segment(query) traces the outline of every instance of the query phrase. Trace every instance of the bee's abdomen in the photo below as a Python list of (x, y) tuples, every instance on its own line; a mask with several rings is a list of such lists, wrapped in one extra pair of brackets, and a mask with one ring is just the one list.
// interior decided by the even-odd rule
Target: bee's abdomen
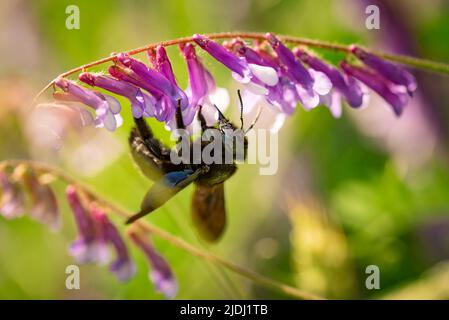
[(212, 164), (208, 166), (210, 167), (209, 171), (199, 176), (195, 183), (206, 186), (211, 186), (217, 184), (222, 183), (231, 177), (235, 172), (237, 168), (235, 164)]

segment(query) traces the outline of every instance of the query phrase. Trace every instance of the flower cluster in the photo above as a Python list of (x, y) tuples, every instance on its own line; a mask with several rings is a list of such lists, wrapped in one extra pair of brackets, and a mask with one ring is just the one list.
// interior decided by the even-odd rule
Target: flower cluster
[[(66, 190), (66, 195), (77, 225), (79, 235), (77, 239), (72, 243), (69, 250), (71, 255), (75, 258), (78, 263), (96, 263), (101, 265), (106, 263), (109, 259), (109, 253), (108, 246), (112, 247), (116, 254), (116, 258), (110, 265), (110, 271), (116, 274), (117, 278), (121, 281), (126, 281), (133, 277), (136, 271), (136, 268), (130, 257), (127, 246), (116, 227), (108, 218), (103, 209), (94, 203), (89, 201), (88, 197), (84, 196), (74, 186), (69, 185)], [(134, 232), (130, 232), (129, 237), (143, 252), (148, 258), (152, 268), (150, 274), (150, 278), (157, 290), (165, 294), (168, 299), (174, 297), (177, 291), (177, 285), (172, 272), (166, 260), (162, 257), (145, 237), (145, 235)]]
[[(78, 232), (78, 238), (69, 246), (69, 252), (79, 264), (94, 263), (104, 266), (110, 259), (110, 247), (114, 250), (116, 257), (110, 264), (109, 269), (115, 274), (119, 281), (126, 281), (134, 276), (136, 269), (129, 253), (127, 244), (116, 227), (107, 216), (104, 210), (93, 201), (90, 195), (87, 195), (73, 185), (69, 185), (66, 190), (66, 197), (74, 217)], [(25, 212), (29, 212), (30, 217), (48, 226), (54, 231), (61, 227), (61, 218), (57, 199), (50, 184), (52, 180), (50, 175), (25, 165), (20, 165), (11, 170), (9, 167), (0, 168), (0, 215), (7, 219), (21, 218)], [(132, 241), (147, 257), (151, 266), (149, 277), (156, 289), (162, 293), (168, 298), (173, 298), (177, 291), (177, 284), (172, 271), (166, 260), (161, 256), (143, 233), (137, 233), (133, 231), (129, 233), (129, 237)]]
[[(200, 104), (208, 122), (213, 123), (217, 115), (213, 103), (217, 104), (221, 109), (226, 107), (229, 99), (226, 92), (216, 86), (214, 78), (197, 55), (198, 46), (231, 71), (233, 78), (240, 83), (249, 97), (255, 101), (263, 100), (275, 115), (286, 116), (292, 115), (299, 103), (308, 111), (321, 104), (327, 106), (336, 118), (342, 114), (342, 99), (350, 106), (357, 109), (363, 105), (367, 94), (366, 88), (370, 88), (390, 104), (395, 114), (400, 115), (417, 86), (415, 79), (409, 72), (357, 46), (351, 46), (348, 51), (351, 56), (341, 62), (338, 68), (326, 62), (302, 47), (289, 48), (273, 34), (267, 33), (263, 41), (259, 40), (248, 43), (239, 38), (231, 40), (221, 44), (202, 35), (197, 34), (192, 37), (192, 42), (182, 43), (179, 47), (187, 65), (189, 84), (184, 91), (178, 84), (165, 49), (162, 45), (147, 51), (151, 67), (126, 53), (119, 53), (114, 56), (114, 64), (108, 68), (108, 75), (85, 72), (79, 75), (79, 80), (92, 87), (96, 87), (124, 97), (130, 101), (133, 117), (153, 117), (165, 123), (168, 128), (174, 128), (176, 108), (181, 108), (185, 125), (191, 125), (195, 118)], [(95, 110), (95, 124), (112, 131), (121, 124), (120, 105), (116, 99), (110, 96), (63, 78), (58, 78), (54, 84), (62, 90), (55, 92), (55, 99), (81, 102)], [(354, 58), (358, 59), (356, 63), (349, 62)]]
[(28, 211), (31, 218), (48, 226), (55, 231), (60, 228), (60, 220), (59, 209), (55, 194), (49, 184), (49, 179), (42, 173), (23, 166), (18, 166), (11, 173), (5, 168), (0, 168), (0, 214), (7, 219), (12, 219), (21, 217)]

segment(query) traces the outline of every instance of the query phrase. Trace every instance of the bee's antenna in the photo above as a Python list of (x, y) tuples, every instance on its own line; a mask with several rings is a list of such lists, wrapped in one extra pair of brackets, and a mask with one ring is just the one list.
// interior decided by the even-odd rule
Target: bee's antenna
[(197, 113), (198, 119), (199, 120), (201, 127), (203, 133), (207, 128), (207, 124), (203, 114), (202, 115), (202, 110), (203, 106), (201, 105), (199, 105), (198, 114)]
[(217, 111), (218, 111), (219, 115), (219, 119), (220, 121), (225, 120), (227, 121), (226, 117), (224, 116), (218, 107), (214, 104), (213, 104)]
[(243, 101), (242, 99), (240, 90), (237, 90), (237, 92), (240, 104), (240, 116), (241, 128), (239, 129), (243, 130), (244, 123), (243, 116)]
[(260, 117), (262, 110), (262, 109), (259, 105), (258, 112), (255, 119), (245, 132), (245, 134), (251, 130), (255, 125)]

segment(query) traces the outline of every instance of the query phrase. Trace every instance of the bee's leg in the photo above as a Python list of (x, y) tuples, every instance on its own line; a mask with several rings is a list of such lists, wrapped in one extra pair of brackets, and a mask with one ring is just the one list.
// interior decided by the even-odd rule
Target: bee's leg
[(153, 133), (151, 129), (143, 117), (139, 118), (135, 118), (134, 116), (134, 121), (136, 125), (136, 127), (142, 139), (146, 140), (152, 138), (153, 138)]
[(177, 129), (181, 129), (185, 130), (186, 129), (185, 126), (183, 119), (181, 107), (181, 100), (178, 100), (178, 105), (176, 111), (176, 121)]
[[(189, 147), (192, 148), (192, 136), (187, 133), (183, 118), (181, 107), (181, 100), (178, 100), (178, 105), (176, 111), (175, 118), (176, 116), (176, 125), (178, 130), (181, 129), (185, 132), (180, 132), (180, 134), (178, 138), (177, 144), (180, 144), (186, 136), (187, 134), (187, 138), (189, 142)], [(181, 146), (179, 149), (177, 145), (178, 151), (178, 156), (181, 157), (183, 156), (181, 154), (183, 149)]]
[(202, 113), (202, 105), (199, 106), (198, 115), (198, 119), (200, 123), (202, 132), (202, 135), (207, 128), (208, 128), (207, 125), (206, 121)]
[[(183, 119), (183, 117), (181, 107), (181, 100), (178, 100), (178, 105), (176, 111), (175, 118), (176, 116), (176, 126), (178, 130), (181, 129), (185, 131), (186, 129)], [(182, 135), (185, 133), (181, 133), (181, 136), (179, 136), (178, 141), (178, 143), (182, 141)]]
[(242, 99), (240, 90), (237, 90), (238, 98), (239, 98), (240, 108), (240, 121), (241, 125), (240, 129), (243, 130), (244, 130), (243, 128), (244, 124), (243, 115), (243, 101)]
[(134, 121), (136, 125), (136, 128), (139, 134), (149, 151), (153, 153), (156, 158), (162, 158), (163, 154), (164, 154), (163, 149), (160, 142), (156, 139), (155, 139), (150, 127), (148, 125), (146, 121), (142, 117), (140, 118), (134, 118)]

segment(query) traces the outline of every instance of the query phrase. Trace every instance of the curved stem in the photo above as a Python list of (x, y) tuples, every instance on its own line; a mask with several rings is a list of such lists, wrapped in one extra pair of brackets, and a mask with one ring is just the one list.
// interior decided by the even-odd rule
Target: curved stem
[[(138, 227), (147, 232), (152, 234), (193, 255), (207, 261), (225, 268), (260, 285), (276, 290), (290, 296), (301, 299), (311, 300), (324, 299), (322, 297), (303, 291), (299, 289), (282, 283), (257, 273), (251, 270), (228, 261), (216, 255), (200, 249), (152, 224), (142, 220), (138, 220), (133, 225)], [(51, 174), (68, 184), (72, 184), (81, 189), (88, 195), (93, 198), (97, 202), (111, 211), (119, 215), (125, 219), (132, 215), (131, 213), (110, 202), (110, 201), (99, 195), (93, 190), (62, 170), (58, 168), (42, 163), (31, 160), (6, 160), (0, 162), (0, 169), (7, 167), (15, 167), (21, 165), (25, 165), (39, 171)]]
[(396, 62), (416, 68), (435, 72), (444, 74), (449, 75), (449, 65), (445, 63), (437, 62), (431, 60), (402, 55), (398, 55), (386, 53), (375, 50), (366, 50), (387, 60), (390, 60)]
[[(449, 75), (449, 65), (444, 63), (402, 55), (397, 55), (366, 49), (369, 51), (385, 59), (393, 61), (413, 67), (432, 71), (442, 73)], [(284, 42), (299, 45), (303, 45), (311, 47), (349, 53), (349, 46), (324, 41), (314, 40), (290, 36), (284, 35), (277, 36)], [(264, 33), (240, 32), (225, 32), (221, 33), (206, 34), (207, 37), (218, 40), (235, 38), (239, 37), (244, 39), (261, 40), (265, 40)], [(175, 45), (194, 41), (192, 37), (185, 37), (149, 44), (141, 47), (126, 51), (129, 55), (133, 55), (155, 48), (160, 45), (167, 47)], [(97, 65), (112, 61), (117, 56), (113, 53), (111, 56), (77, 67), (61, 74), (57, 77), (66, 77), (80, 71), (85, 70)], [(41, 90), (34, 99), (35, 100), (49, 88), (54, 84), (55, 78)]]

